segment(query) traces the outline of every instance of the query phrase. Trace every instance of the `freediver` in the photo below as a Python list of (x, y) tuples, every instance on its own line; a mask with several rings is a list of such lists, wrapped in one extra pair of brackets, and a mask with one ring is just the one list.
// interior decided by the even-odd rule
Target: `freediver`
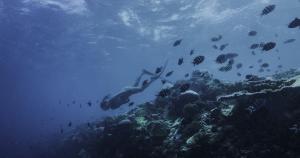
[[(148, 87), (155, 81), (160, 78), (165, 69), (167, 65), (167, 61), (159, 73), (152, 73), (146, 70), (143, 70), (139, 77), (136, 80), (133, 86), (131, 87), (125, 87), (123, 90), (112, 97), (109, 96), (111, 95), (107, 95), (105, 96), (100, 104), (101, 109), (102, 109), (105, 111), (111, 109), (116, 109), (120, 107), (122, 105), (130, 102), (130, 96), (142, 92)], [(149, 81), (144, 84), (143, 83), (140, 87), (139, 85), (142, 78), (145, 74), (151, 76)]]

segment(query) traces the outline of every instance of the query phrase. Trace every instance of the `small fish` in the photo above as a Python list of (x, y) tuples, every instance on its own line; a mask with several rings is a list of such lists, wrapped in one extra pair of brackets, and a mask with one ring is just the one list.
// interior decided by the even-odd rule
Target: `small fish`
[(180, 90), (180, 92), (184, 92), (188, 90), (190, 88), (190, 84), (188, 83), (181, 85)]
[(80, 104), (80, 108), (82, 108), (82, 104)]
[(87, 125), (90, 129), (91, 127), (91, 125), (88, 121)]
[(167, 88), (166, 89), (162, 89), (157, 96), (164, 98), (165, 97), (169, 96), (171, 94), (171, 90)]
[(285, 44), (291, 43), (296, 41), (296, 39), (289, 39), (283, 42)]
[(234, 59), (233, 58), (228, 61), (228, 65), (231, 65), (231, 67), (234, 63)]
[(222, 51), (230, 44), (227, 43), (226, 44), (222, 44), (220, 47), (221, 52)]
[(70, 121), (68, 124), (69, 128), (70, 127), (72, 126), (72, 122)]
[(250, 67), (249, 65), (249, 69), (251, 69), (255, 67), (251, 65)]
[(259, 44), (255, 44), (257, 43), (253, 44), (250, 46), (250, 49), (256, 49), (261, 45)]
[(87, 104), (89, 104), (87, 105), (91, 107), (92, 106), (92, 102), (90, 100)]
[(173, 44), (173, 47), (179, 46), (181, 44), (182, 40), (183, 39), (178, 39), (180, 40), (176, 40)]
[(162, 67), (157, 67), (155, 71), (156, 74), (160, 73), (162, 71)]
[(260, 59), (259, 58), (258, 63), (260, 63), (264, 60)]
[(183, 58), (179, 58), (178, 61), (178, 65), (182, 65), (183, 63)]
[(263, 45), (265, 46), (262, 47), (262, 51), (269, 51), (275, 48), (276, 47), (276, 43), (274, 42), (269, 42)]
[(276, 66), (279, 68), (280, 68), (284, 67), (281, 65)]
[(267, 15), (273, 11), (275, 10), (276, 6), (277, 5), (272, 4), (274, 5), (269, 5), (265, 7), (262, 11), (261, 16)]
[(227, 72), (231, 70), (232, 70), (232, 65), (229, 65), (228, 63), (228, 65), (220, 67), (219, 70), (219, 71), (223, 72)]
[(221, 64), (225, 63), (228, 59), (226, 54), (221, 54), (218, 56), (217, 57), (215, 61), (216, 63)]
[(64, 132), (64, 131), (61, 127), (60, 132), (62, 135)]
[(76, 101), (74, 100), (73, 99), (72, 104), (76, 104)]
[(164, 80), (161, 80), (161, 83), (164, 84), (166, 83), (166, 80), (162, 79)]
[(186, 73), (184, 77), (186, 78), (189, 77), (189, 73)]
[(216, 45), (211, 46), (215, 49), (218, 49), (218, 46)]
[(255, 51), (252, 51), (251, 53), (252, 55), (256, 55)]
[(214, 42), (220, 41), (222, 39), (222, 35), (217, 36), (219, 37), (215, 37), (211, 38), (211, 41)]
[(252, 32), (251, 30), (248, 34), (248, 36), (256, 36), (257, 35), (257, 31), (252, 30)]
[(134, 102), (130, 102), (128, 105), (129, 107), (134, 105)]
[(148, 80), (144, 80), (142, 84), (142, 86), (144, 86), (148, 84)]
[(237, 76), (241, 77), (241, 72), (240, 74), (238, 71)]
[(205, 57), (200, 55), (200, 56), (195, 57), (192, 63), (193, 63), (194, 66), (197, 65), (201, 64), (205, 59)]
[(265, 68), (269, 67), (269, 64), (268, 63), (264, 63), (260, 66), (263, 68)]
[(238, 69), (242, 68), (243, 64), (242, 63), (238, 63), (236, 66), (237, 70)]
[(293, 28), (300, 27), (300, 19), (296, 18), (291, 22), (289, 23), (288, 28)]
[(172, 75), (174, 71), (170, 71), (164, 76), (167, 77), (168, 77)]
[(269, 72), (272, 70), (268, 69), (265, 71)]
[(190, 55), (193, 55), (194, 54), (194, 50), (193, 49), (190, 51)]
[(226, 55), (228, 59), (231, 59), (239, 56), (238, 55), (237, 53), (227, 53)]

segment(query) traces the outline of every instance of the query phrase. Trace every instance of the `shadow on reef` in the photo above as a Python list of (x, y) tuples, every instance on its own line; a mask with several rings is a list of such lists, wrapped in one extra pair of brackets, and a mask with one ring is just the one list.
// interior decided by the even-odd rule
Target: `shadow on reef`
[[(300, 157), (300, 79), (299, 72), (293, 70), (268, 78), (261, 78), (249, 75), (247, 80), (234, 83), (225, 83), (212, 77), (209, 73), (196, 71), (192, 75), (191, 79), (180, 81), (170, 87), (170, 94), (166, 97), (158, 97), (152, 102), (145, 103), (123, 115), (107, 118), (102, 121), (96, 122), (88, 126), (79, 127), (73, 134), (56, 147), (56, 153), (51, 157), (94, 158), (198, 158), (277, 158), (295, 158)], [(188, 83), (190, 87), (184, 92), (179, 88)]]

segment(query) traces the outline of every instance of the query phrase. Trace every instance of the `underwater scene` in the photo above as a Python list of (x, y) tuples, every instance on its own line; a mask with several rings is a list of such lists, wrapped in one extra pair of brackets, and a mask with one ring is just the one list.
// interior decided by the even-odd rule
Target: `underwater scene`
[(300, 158), (300, 0), (0, 0), (0, 123), (0, 158)]

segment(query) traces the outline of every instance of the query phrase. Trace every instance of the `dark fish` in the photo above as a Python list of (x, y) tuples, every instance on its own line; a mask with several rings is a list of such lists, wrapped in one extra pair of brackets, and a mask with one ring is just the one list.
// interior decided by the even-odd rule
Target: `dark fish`
[(276, 43), (274, 42), (269, 42), (265, 44), (264, 45), (262, 48), (263, 51), (269, 51), (276, 47)]
[(216, 63), (221, 64), (225, 63), (228, 59), (226, 54), (221, 54), (218, 56), (217, 57), (215, 61)]
[(220, 47), (221, 52), (222, 51), (230, 44), (227, 43), (226, 44), (222, 44)]
[(182, 40), (183, 39), (178, 39), (180, 40), (176, 40), (173, 44), (173, 47), (175, 47), (181, 44)]
[(251, 53), (252, 55), (256, 55), (255, 51), (252, 51)]
[(162, 71), (162, 67), (157, 67), (155, 71), (156, 74), (160, 73)]
[(184, 77), (187, 77), (185, 78), (189, 77), (189, 73), (186, 73)]
[(190, 84), (188, 83), (181, 85), (180, 90), (180, 92), (184, 92), (188, 90), (190, 88)]
[(250, 69), (254, 68), (254, 66), (249, 66)]
[(264, 70), (265, 69), (261, 68), (257, 71), (260, 73), (264, 72)]
[(162, 84), (165, 84), (166, 82), (167, 81), (163, 79), (162, 81), (161, 79)]
[(281, 65), (276, 66), (279, 68), (280, 68), (284, 67)]
[(258, 63), (260, 63), (264, 60), (260, 59), (259, 58)]
[(60, 132), (62, 135), (64, 132), (64, 131), (61, 127)]
[(251, 30), (248, 34), (248, 36), (256, 36), (257, 35), (257, 31), (252, 30), (252, 32)]
[(127, 105), (129, 106), (133, 106), (134, 104), (134, 102), (131, 102)]
[(87, 104), (89, 104), (87, 105), (91, 107), (92, 106), (92, 102), (90, 100)]
[(172, 75), (174, 71), (171, 71), (169, 72), (164, 76), (168, 77)]
[(182, 65), (183, 63), (183, 58), (179, 58), (178, 61), (178, 65)]
[(80, 104), (80, 108), (82, 108), (82, 104)]
[(263, 16), (268, 14), (272, 12), (272, 10), (273, 12), (276, 7), (276, 5), (269, 5), (265, 7), (262, 11), (261, 16)]
[(283, 42), (285, 44), (291, 43), (296, 41), (296, 39), (289, 39)]
[(245, 76), (245, 80), (246, 79), (250, 81), (260, 80), (259, 79), (259, 77), (255, 75), (249, 74)]
[(291, 22), (290, 23), (288, 26), (288, 28), (293, 28), (300, 27), (300, 19), (296, 18)]
[(193, 55), (194, 54), (194, 50), (193, 49), (190, 51), (190, 55)]
[(167, 89), (162, 89), (157, 96), (164, 98), (165, 97), (169, 96), (171, 94), (171, 90), (166, 88)]
[(90, 129), (91, 127), (91, 125), (88, 121), (87, 125)]
[(232, 65), (229, 65), (228, 63), (228, 65), (220, 67), (219, 70), (219, 71), (223, 72), (227, 72), (231, 70), (232, 70)]
[(268, 69), (265, 71), (269, 72), (272, 70)]
[(201, 64), (205, 59), (205, 57), (200, 55), (200, 56), (195, 57), (192, 63), (195, 65), (193, 66)]
[(259, 44), (252, 44), (250, 47), (250, 49), (256, 49), (261, 45)]
[(144, 80), (142, 84), (142, 86), (144, 86), (148, 84), (148, 80)]
[(68, 124), (69, 128), (70, 127), (72, 126), (72, 122), (70, 121)]
[(216, 45), (211, 46), (215, 49), (218, 49), (218, 46)]
[(238, 55), (237, 53), (227, 53), (226, 55), (228, 59), (231, 59), (239, 56)]
[(222, 39), (222, 35), (217, 36), (219, 37), (215, 37), (211, 38), (211, 41), (214, 42), (220, 41)]
[(238, 76), (240, 77), (241, 75), (242, 74), (238, 72), (237, 75)]
[(236, 66), (237, 69), (243, 68), (241, 67), (243, 66), (242, 63), (238, 63)]
[(269, 67), (269, 64), (268, 63), (264, 63), (260, 66), (263, 68), (265, 68)]
[(76, 101), (74, 100), (73, 99), (72, 104), (76, 104)]

